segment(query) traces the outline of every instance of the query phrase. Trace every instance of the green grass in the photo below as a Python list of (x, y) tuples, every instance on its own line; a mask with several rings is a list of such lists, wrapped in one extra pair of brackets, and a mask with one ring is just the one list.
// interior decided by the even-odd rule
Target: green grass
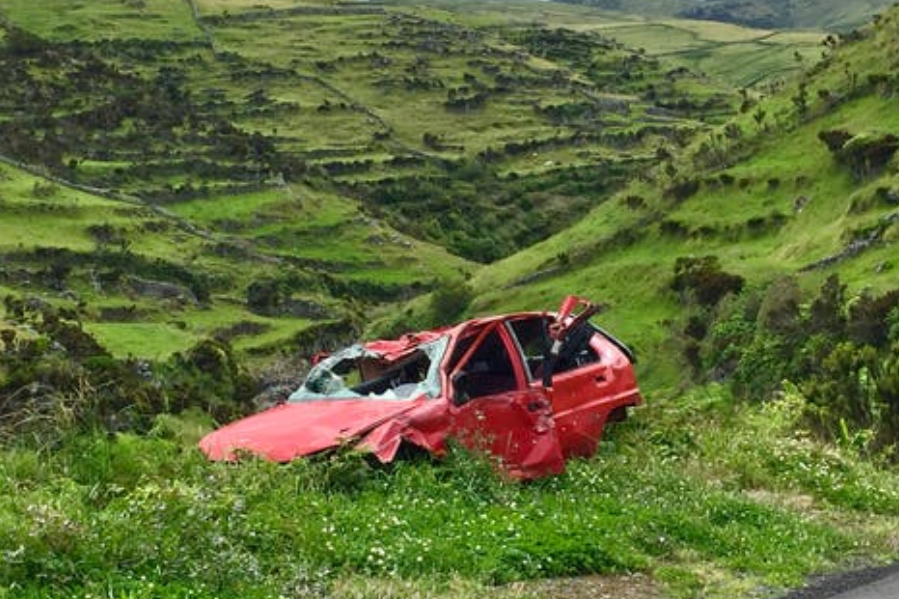
[[(779, 19), (775, 27), (781, 29), (791, 28), (846, 31), (864, 24), (869, 21), (874, 14), (888, 9), (891, 4), (890, 0), (861, 0), (857, 2), (847, 3), (840, 0), (816, 0), (790, 3), (789, 20)], [(630, 0), (620, 3), (620, 10), (641, 15), (645, 18), (660, 19), (677, 15), (687, 9), (705, 6), (703, 0)], [(730, 17), (736, 21), (750, 20), (758, 15), (754, 8), (782, 8), (782, 3), (771, 0), (747, 4), (737, 2), (728, 3)]]
[(164, 360), (174, 353), (185, 350), (198, 341), (199, 337), (170, 323), (139, 322), (141, 323), (89, 323), (86, 328), (102, 345), (115, 355), (157, 360)]
[(407, 283), (441, 277), (467, 268), (465, 262), (447, 253), (443, 249), (401, 234), (382, 222), (361, 212), (358, 204), (338, 195), (324, 193), (302, 185), (290, 185), (282, 189), (270, 190), (238, 197), (223, 196), (181, 203), (171, 208), (176, 214), (209, 227), (223, 229), (236, 228), (235, 234), (254, 241), (273, 255), (296, 257), (320, 262), (323, 268), (337, 272), (350, 279), (366, 279), (386, 283)]
[(4, 448), (0, 471), (0, 548), (8, 557), (0, 568), (0, 596), (9, 596), (14, 584), (24, 596), (62, 597), (113, 590), (116, 596), (144, 597), (153, 592), (176, 597), (266, 597), (290, 589), (322, 589), (339, 597), (351, 579), (397, 578), (421, 596), (503, 595), (506, 591), (493, 585), (548, 577), (642, 571), (661, 581), (669, 596), (721, 598), (799, 584), (807, 574), (849, 563), (855, 555), (887, 555), (898, 515), (899, 486), (895, 477), (838, 449), (827, 449), (795, 433), (798, 396), (762, 408), (723, 410), (728, 401), (716, 388), (687, 398), (656, 402), (630, 424), (607, 435), (598, 458), (570, 463), (567, 474), (527, 485), (504, 482), (485, 463), (455, 451), (445, 463), (416, 462), (376, 469), (351, 456), (280, 466), (252, 461), (236, 466), (205, 463), (192, 445), (198, 434), (197, 420), (161, 420), (155, 436), (79, 437), (48, 455), (24, 446)]
[(90, 38), (94, 40), (107, 39), (146, 39), (176, 41), (193, 41), (201, 39), (201, 33), (194, 22), (187, 4), (180, 0), (157, 0), (125, 2), (118, 0), (96, 0), (71, 2), (66, 0), (47, 0), (39, 5), (25, 0), (4, 0), (0, 13), (33, 33), (52, 39), (67, 40)]
[(813, 62), (820, 56), (823, 34), (814, 30), (779, 32), (755, 29), (719, 22), (653, 18), (574, 5), (536, 3), (525, 0), (514, 2), (437, 2), (433, 3), (463, 21), (483, 25), (509, 21), (527, 24), (536, 22), (549, 27), (563, 27), (578, 31), (596, 32), (634, 48), (642, 48), (648, 56), (664, 58), (667, 62), (685, 66), (736, 86), (752, 85), (764, 80), (777, 79), (800, 68), (794, 57), (797, 52), (807, 61)]

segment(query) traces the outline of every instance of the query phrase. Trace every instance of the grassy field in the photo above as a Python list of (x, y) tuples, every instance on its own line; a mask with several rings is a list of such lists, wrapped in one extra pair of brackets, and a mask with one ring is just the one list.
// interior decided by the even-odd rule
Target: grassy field
[(806, 62), (815, 62), (821, 55), (822, 30), (777, 31), (754, 29), (726, 23), (640, 16), (640, 11), (632, 9), (633, 14), (583, 6), (522, 0), (517, 2), (432, 2), (463, 22), (470, 22), (486, 25), (511, 21), (523, 24), (538, 23), (543, 26), (599, 33), (633, 48), (639, 48), (651, 57), (663, 58), (667, 63), (686, 67), (732, 86), (750, 86), (782, 79), (796, 73), (801, 68), (796, 59), (797, 52)]
[(188, 3), (178, 0), (161, 0), (124, 2), (117, 0), (97, 0), (89, 2), (68, 2), (64, 0), (50, 0), (37, 4), (23, 0), (5, 0), (0, 10), (5, 16), (21, 26), (44, 37), (61, 40), (141, 39), (174, 42), (197, 41), (202, 38), (202, 33), (197, 27), (192, 17)]
[[(861, 0), (850, 3), (834, 0), (757, 0), (752, 2), (721, 2), (706, 13), (708, 18), (732, 23), (753, 24), (761, 19), (768, 22), (768, 26), (780, 29), (802, 28), (844, 32), (865, 24), (875, 15), (891, 7), (891, 0)], [(699, 0), (630, 0), (626, 2), (599, 0), (596, 4), (656, 19), (688, 14), (693, 10), (709, 9), (708, 4)], [(592, 5), (591, 0), (573, 0), (576, 5)]]
[(793, 433), (802, 399), (790, 395), (763, 408), (720, 410), (731, 402), (718, 388), (675, 401), (659, 398), (630, 424), (611, 433), (596, 459), (571, 463), (566, 475), (526, 486), (500, 480), (488, 464), (457, 452), (443, 463), (420, 462), (375, 469), (353, 456), (281, 466), (250, 462), (239, 468), (204, 463), (190, 444), (203, 427), (196, 420), (161, 418), (153, 436), (86, 437), (67, 442), (48, 455), (26, 446), (4, 448), (0, 470), (0, 548), (6, 556), (0, 569), (1, 597), (60, 597), (108, 595), (125, 598), (168, 597), (374, 596), (387, 597), (545, 597), (534, 579), (565, 577), (587, 572), (647, 574), (657, 581), (657, 596), (731, 598), (798, 585), (806, 574), (890, 554), (895, 541), (899, 485), (854, 456), (851, 450), (823, 446)]

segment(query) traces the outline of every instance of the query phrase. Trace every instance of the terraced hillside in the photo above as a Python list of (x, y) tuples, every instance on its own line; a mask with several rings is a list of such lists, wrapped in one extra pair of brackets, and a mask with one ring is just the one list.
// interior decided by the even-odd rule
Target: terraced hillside
[(848, 2), (841, 0), (561, 0), (561, 1), (600, 7), (606, 9), (626, 11), (656, 17), (674, 16), (703, 19), (739, 24), (745, 26), (780, 29), (801, 28), (834, 31), (847, 31), (866, 23), (877, 13), (885, 10), (894, 3), (890, 0), (855, 0)]
[[(677, 18), (673, 10), (663, 10), (649, 2), (620, 4), (613, 11), (597, 5), (540, 2), (535, 0), (429, 0), (429, 4), (451, 13), (455, 19), (474, 24), (513, 22), (523, 25), (538, 23), (544, 27), (594, 33), (636, 49), (645, 56), (698, 73), (735, 88), (751, 87), (767, 92), (776, 89), (784, 81), (820, 59), (825, 34), (822, 29), (782, 30), (750, 28), (726, 22)], [(401, 4), (415, 5), (415, 0), (392, 0)]]
[(0, 4), (4, 85), (0, 91), (0, 154), (3, 158), (3, 288), (81, 305), (90, 328), (117, 352), (154, 356), (166, 354), (211, 333), (233, 337), (240, 346), (267, 347), (318, 320), (354, 318), (370, 304), (410, 297), (446, 281), (467, 278), (472, 262), (492, 262), (566, 227), (657, 158), (658, 152), (687, 143), (695, 132), (734, 113), (740, 97), (686, 69), (670, 67), (597, 33), (502, 20), (496, 15), (481, 23), (464, 22), (440, 9), (361, 4), (182, 1), (66, 3), (6, 0)]
[[(756, 293), (752, 302), (772, 302), (791, 296), (795, 306), (786, 311), (807, 318), (815, 294), (830, 288), (834, 301), (881, 301), (881, 307), (870, 313), (880, 319), (879, 330), (886, 334), (895, 315), (899, 170), (895, 150), (899, 147), (899, 112), (896, 109), (898, 64), (885, 59), (899, 47), (895, 24), (899, 21), (899, 10), (893, 9), (857, 35), (832, 41), (827, 58), (775, 97), (751, 101), (744, 114), (712, 133), (697, 138), (687, 151), (662, 161), (643, 178), (594, 210), (574, 227), (477, 273), (474, 287), (483, 293), (476, 309), (485, 310), (540, 304), (557, 295), (559, 289), (577, 289), (608, 302), (607, 322), (627, 338), (641, 340), (643, 353), (654, 356), (645, 366), (645, 376), (673, 382), (691, 369), (687, 364), (671, 368), (658, 356), (671, 356), (680, 351), (672, 339), (706, 341), (717, 321), (726, 315), (741, 320), (716, 303), (724, 293), (742, 288)], [(721, 354), (704, 355), (700, 372), (722, 375), (713, 365)], [(760, 304), (746, 306), (747, 314), (752, 315), (741, 339), (750, 339)], [(719, 286), (720, 293), (705, 302), (697, 294), (704, 285)], [(779, 355), (773, 347), (755, 347), (752, 355), (769, 357)], [(755, 371), (778, 372), (769, 361)], [(850, 305), (842, 305), (842, 319), (853, 312)], [(867, 336), (865, 343), (884, 343)], [(837, 276), (842, 287), (827, 278)], [(730, 337), (729, 348), (740, 344)]]

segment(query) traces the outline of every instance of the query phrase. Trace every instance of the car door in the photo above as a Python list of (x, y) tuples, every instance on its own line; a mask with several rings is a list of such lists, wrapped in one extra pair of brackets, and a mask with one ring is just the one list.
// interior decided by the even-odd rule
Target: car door
[(596, 333), (579, 341), (580, 345), (577, 349), (572, 348), (572, 355), (558, 363), (553, 375), (552, 402), (557, 427), (565, 456), (590, 456), (595, 452), (606, 423), (616, 404), (615, 398), (610, 391), (615, 375), (609, 364), (601, 358), (600, 350), (597, 344)]
[[(617, 405), (612, 389), (615, 373), (612, 367), (613, 360), (603, 359), (602, 338), (589, 323), (583, 322), (568, 332), (561, 346), (560, 356), (553, 358), (549, 357), (553, 341), (549, 330), (558, 323), (554, 315), (525, 315), (510, 321), (509, 327), (523, 355), (532, 388), (544, 388), (549, 380), (548, 395), (551, 401), (554, 422), (564, 456), (588, 456), (594, 453), (609, 415)], [(547, 369), (551, 369), (550, 378), (546, 379)]]
[(501, 461), (504, 469), (515, 478), (533, 478), (563, 471), (564, 463), (561, 448), (552, 418), (551, 406), (543, 388), (530, 386), (512, 338), (498, 320), (470, 332), (468, 337), (460, 341), (450, 361), (451, 406), (450, 410), (452, 435), (468, 448), (488, 452)]

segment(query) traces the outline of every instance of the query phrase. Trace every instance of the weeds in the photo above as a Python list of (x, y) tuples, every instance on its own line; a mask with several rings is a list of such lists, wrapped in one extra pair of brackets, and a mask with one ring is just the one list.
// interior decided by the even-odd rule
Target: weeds
[[(724, 392), (714, 388), (675, 403), (659, 402), (611, 435), (598, 458), (571, 462), (565, 475), (528, 484), (509, 483), (496, 474), (489, 462), (456, 450), (443, 462), (420, 460), (377, 469), (355, 453), (278, 465), (255, 460), (235, 465), (209, 463), (178, 435), (192, 436), (193, 423), (178, 426), (168, 415), (150, 436), (97, 434), (76, 436), (52, 453), (22, 446), (3, 449), (0, 475), (0, 597), (279, 597), (356, 596), (349, 580), (396, 579), (426, 595), (463, 580), (461, 596), (513, 581), (597, 573), (650, 572), (663, 581), (674, 596), (725, 596), (741, 585), (785, 586), (799, 583), (804, 575), (839, 563), (863, 549), (869, 555), (887, 551), (888, 539), (869, 532), (878, 526), (886, 531), (899, 515), (899, 484), (894, 476), (838, 448), (829, 449), (795, 431), (803, 401), (797, 393), (763, 408), (732, 408)], [(812, 511), (770, 497), (807, 496)], [(871, 521), (864, 530), (845, 524), (855, 513)]]

